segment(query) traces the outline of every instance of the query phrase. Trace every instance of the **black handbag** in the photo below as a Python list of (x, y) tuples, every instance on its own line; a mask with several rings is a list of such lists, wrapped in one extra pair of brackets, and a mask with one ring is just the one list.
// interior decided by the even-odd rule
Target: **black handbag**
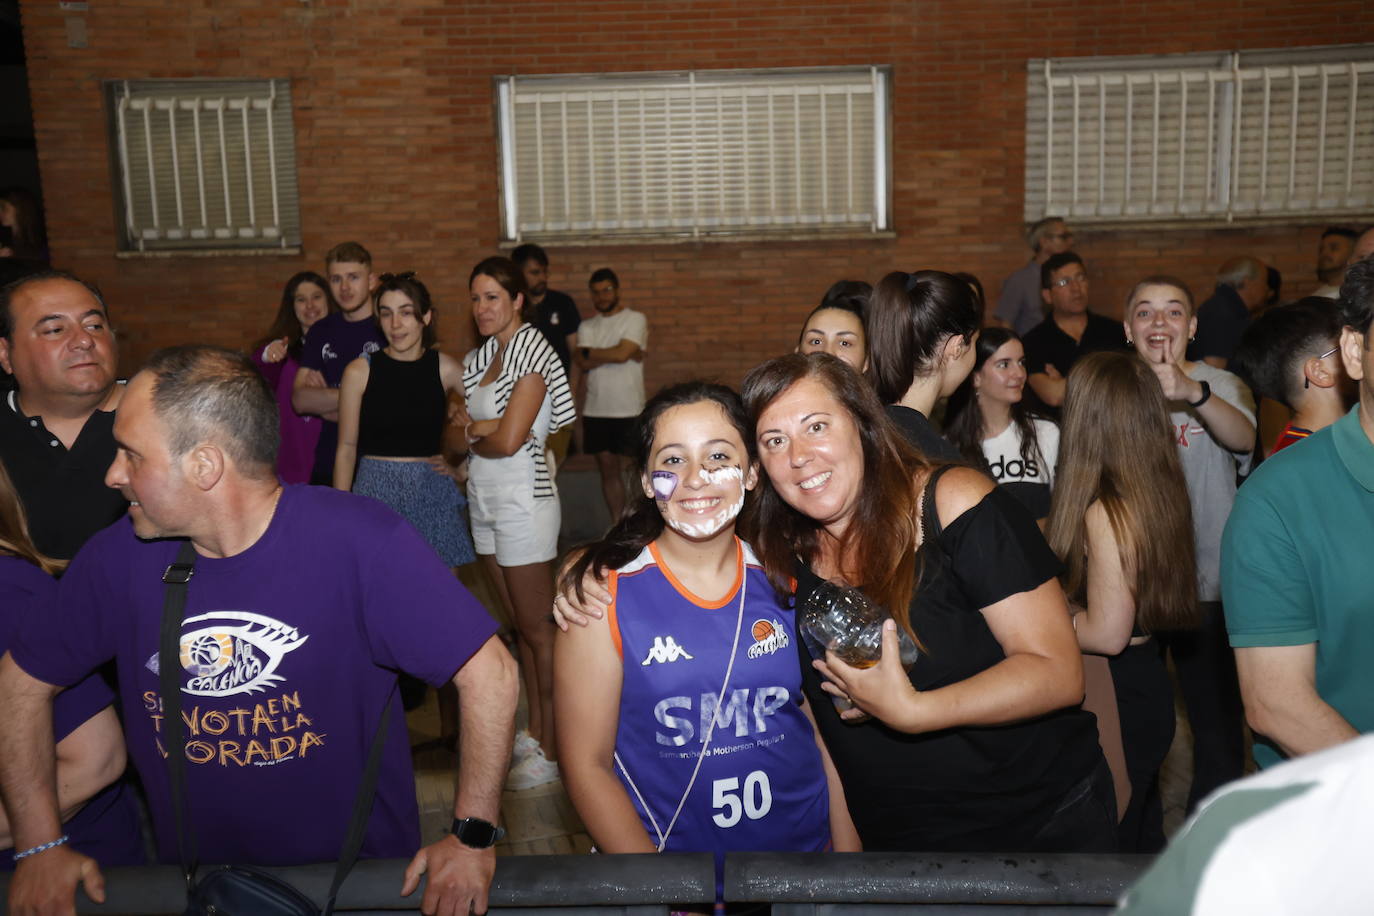
[(186, 916), (331, 916), (339, 890), (360, 852), (375, 793), (392, 703), (388, 694), (377, 730), (374, 734), (362, 781), (355, 799), (350, 825), (323, 910), (309, 897), (272, 874), (246, 866), (227, 865), (214, 868), (198, 879), (194, 838), (185, 824), (186, 767), (179, 681), (179, 635), (196, 554), (190, 540), (183, 542), (176, 559), (162, 575), (166, 587), (158, 657), (160, 690), (163, 701), (163, 725), (167, 729), (169, 777), (180, 858), (187, 882), (188, 902)]

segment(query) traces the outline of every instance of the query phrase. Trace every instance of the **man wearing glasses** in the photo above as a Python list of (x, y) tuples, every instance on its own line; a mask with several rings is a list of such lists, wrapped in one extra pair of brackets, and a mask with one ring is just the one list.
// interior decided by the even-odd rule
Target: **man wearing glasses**
[(1369, 584), (1370, 545), (1374, 543), (1374, 335), (1374, 258), (1350, 265), (1341, 289), (1339, 355), (1349, 377), (1357, 382), (1359, 403), (1342, 418), (1265, 462), (1239, 491), (1222, 540), (1222, 587), (1227, 629), (1235, 653), (1246, 717), (1255, 733), (1254, 759), (1262, 769), (1289, 757), (1312, 753), (1374, 730), (1374, 671), (1368, 662), (1374, 653), (1374, 603)]
[(1031, 260), (1004, 280), (993, 322), (1011, 328), (1023, 336), (1040, 323), (1044, 316), (1044, 305), (1041, 295), (1041, 266), (1050, 257), (1070, 250), (1074, 237), (1061, 217), (1048, 216), (1034, 223), (1027, 232), (1026, 239), (1033, 253)]
[(1072, 251), (1051, 255), (1041, 267), (1041, 296), (1050, 308), (1050, 315), (1023, 336), (1029, 385), (1036, 398), (1027, 405), (1056, 417), (1063, 401), (1068, 373), (1079, 357), (1090, 352), (1127, 348), (1122, 324), (1089, 311), (1089, 284), (1084, 262)]

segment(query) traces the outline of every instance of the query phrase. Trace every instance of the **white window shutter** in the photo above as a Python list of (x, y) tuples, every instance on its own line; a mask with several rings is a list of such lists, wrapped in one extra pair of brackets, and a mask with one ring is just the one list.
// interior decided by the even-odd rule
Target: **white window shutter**
[(1028, 221), (1059, 214), (1083, 223), (1353, 216), (1374, 207), (1374, 158), (1368, 151), (1374, 138), (1374, 44), (1288, 51), (1030, 61), (1028, 73), (1025, 217)]
[(149, 80), (106, 83), (111, 112), (113, 161), (121, 219), (121, 247), (125, 250), (200, 250), (273, 249), (300, 246), (300, 226), (289, 81), (283, 80), (216, 81), (194, 80)]
[(885, 231), (887, 181), (875, 179), (879, 150), (885, 166), (886, 71), (875, 68), (800, 71), (727, 71), (575, 77), (507, 77), (498, 84), (498, 107), (501, 117), (506, 237), (514, 239), (622, 236), (692, 237), (785, 230)]

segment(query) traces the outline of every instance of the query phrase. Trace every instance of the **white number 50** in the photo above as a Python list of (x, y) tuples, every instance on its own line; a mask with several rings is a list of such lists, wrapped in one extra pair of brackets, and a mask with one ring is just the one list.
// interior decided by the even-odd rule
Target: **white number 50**
[(713, 820), (720, 828), (730, 828), (739, 823), (742, 814), (752, 820), (762, 819), (770, 812), (772, 803), (771, 788), (765, 771), (752, 771), (745, 779), (743, 793), (739, 793), (739, 778), (733, 777), (715, 780), (712, 785), (712, 804), (717, 813), (713, 815)]

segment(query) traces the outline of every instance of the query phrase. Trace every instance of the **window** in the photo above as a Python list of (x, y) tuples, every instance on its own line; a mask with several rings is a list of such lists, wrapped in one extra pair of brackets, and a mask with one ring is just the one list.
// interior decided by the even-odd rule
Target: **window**
[(1082, 223), (1201, 220), (1214, 221), (1342, 217), (1368, 213), (1374, 202), (1374, 44), (1296, 50), (1134, 57), (1031, 60), (1028, 75), (1025, 218), (1028, 222), (1055, 213)]
[(301, 244), (290, 89), (287, 79), (232, 81), (183, 80), (110, 81), (105, 84), (110, 118), (112, 161), (121, 251), (198, 251), (295, 250)]
[(737, 70), (557, 77), (499, 77), (496, 84), (501, 157), (503, 238), (511, 241), (623, 238), (696, 238), (745, 234), (873, 233), (889, 230), (888, 70), (880, 67), (759, 71)]

